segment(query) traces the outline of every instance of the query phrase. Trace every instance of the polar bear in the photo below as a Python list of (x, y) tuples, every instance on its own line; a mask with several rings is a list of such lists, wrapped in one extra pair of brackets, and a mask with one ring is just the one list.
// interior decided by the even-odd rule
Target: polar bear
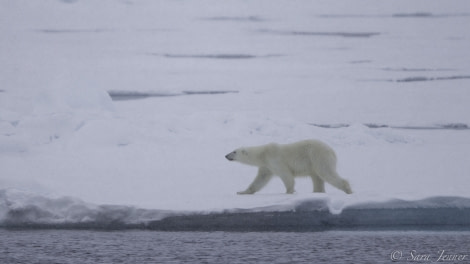
[(273, 175), (278, 175), (283, 182), (286, 188), (286, 193), (291, 194), (295, 192), (294, 187), (295, 182), (294, 178), (298, 176), (311, 176), (313, 183), (313, 192), (325, 192), (324, 183), (325, 181), (348, 194), (352, 193), (350, 186), (348, 181), (340, 177), (336, 171), (336, 155), (332, 148), (320, 141), (316, 140), (305, 140), (294, 143), (281, 145), (273, 143), (265, 145), (250, 147), (243, 147), (235, 150), (224, 157), (230, 161), (237, 161), (241, 163), (258, 167), (258, 174), (254, 180), (245, 191), (238, 192), (237, 194), (252, 194), (258, 191), (266, 185)]

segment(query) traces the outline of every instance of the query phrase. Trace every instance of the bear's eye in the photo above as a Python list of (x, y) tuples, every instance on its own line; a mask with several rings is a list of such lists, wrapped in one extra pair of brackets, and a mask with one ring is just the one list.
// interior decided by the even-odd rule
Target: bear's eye
[(242, 154), (247, 155), (247, 151), (246, 150), (242, 150)]

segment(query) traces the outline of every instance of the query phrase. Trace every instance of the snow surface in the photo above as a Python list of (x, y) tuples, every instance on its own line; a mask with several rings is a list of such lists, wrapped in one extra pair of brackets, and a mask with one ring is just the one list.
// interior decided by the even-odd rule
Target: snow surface
[[(437, 196), (470, 196), (470, 91), (470, 32), (466, 27), (470, 22), (470, 2), (463, 0), (438, 1), (418, 0), (371, 1), (367, 0), (341, 1), (225, 1), (63, 0), (31, 1), (0, 1), (0, 198), (0, 213), (33, 203), (37, 197), (91, 206), (109, 204), (161, 210), (190, 211), (216, 211), (239, 208), (284, 208), (311, 199), (326, 199), (332, 212), (352, 205), (396, 199), (415, 200)], [(297, 179), (295, 195), (286, 195), (281, 180), (273, 179), (265, 189), (255, 195), (239, 196), (235, 192), (245, 189), (254, 177), (257, 169), (227, 162), (223, 156), (235, 148), (272, 142), (286, 143), (309, 138), (321, 139), (331, 145), (338, 154), (340, 174), (351, 182), (354, 194), (346, 195), (328, 185), (326, 194), (313, 194), (310, 179)]]

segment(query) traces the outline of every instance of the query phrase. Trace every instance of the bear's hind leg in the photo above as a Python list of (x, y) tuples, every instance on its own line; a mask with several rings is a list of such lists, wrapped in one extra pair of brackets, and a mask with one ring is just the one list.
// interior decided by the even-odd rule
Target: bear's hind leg
[(352, 191), (350, 185), (348, 181), (340, 177), (336, 171), (334, 170), (327, 170), (319, 174), (320, 178), (337, 188), (344, 191), (347, 194), (352, 194)]
[(313, 192), (318, 193), (324, 193), (325, 191), (324, 181), (315, 173), (314, 172), (311, 176), (313, 184)]
[(258, 191), (266, 185), (272, 177), (272, 173), (269, 169), (262, 167), (258, 169), (258, 173), (255, 179), (254, 180), (245, 191), (237, 192), (237, 194), (252, 194)]

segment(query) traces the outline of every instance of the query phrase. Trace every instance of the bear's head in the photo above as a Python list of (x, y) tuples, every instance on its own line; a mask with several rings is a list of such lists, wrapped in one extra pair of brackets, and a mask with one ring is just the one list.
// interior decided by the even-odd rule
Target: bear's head
[(266, 145), (249, 147), (242, 147), (235, 150), (225, 156), (229, 161), (235, 161), (239, 162), (243, 164), (259, 167), (266, 165), (266, 156), (277, 150), (272, 148), (277, 145), (271, 144)]
[(247, 164), (248, 164), (252, 163), (250, 162), (252, 158), (250, 158), (249, 152), (244, 148), (240, 148), (233, 151), (225, 156), (227, 160), (232, 161), (236, 161)]

